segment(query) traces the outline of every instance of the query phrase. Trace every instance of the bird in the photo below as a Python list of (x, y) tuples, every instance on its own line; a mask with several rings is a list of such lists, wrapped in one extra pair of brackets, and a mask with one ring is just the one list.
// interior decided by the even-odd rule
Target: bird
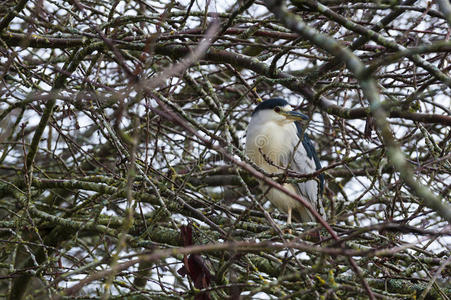
[[(321, 169), (321, 164), (312, 142), (302, 129), (302, 124), (310, 119), (307, 116), (299, 112), (293, 110), (292, 106), (283, 98), (273, 98), (262, 102), (254, 109), (246, 133), (245, 154), (253, 163), (268, 173), (275, 174), (283, 174), (286, 168), (299, 173), (308, 174)], [(313, 215), (302, 203), (279, 190), (271, 187), (265, 197), (277, 208), (287, 214), (287, 224), (291, 225), (292, 218), (298, 222), (315, 222)], [(299, 195), (306, 199), (320, 215), (324, 216), (324, 209), (321, 201), (324, 187), (324, 174), (319, 174), (318, 179), (313, 179), (295, 184), (291, 183), (284, 183), (283, 186), (290, 191)], [(260, 180), (260, 189), (265, 192), (269, 187)]]

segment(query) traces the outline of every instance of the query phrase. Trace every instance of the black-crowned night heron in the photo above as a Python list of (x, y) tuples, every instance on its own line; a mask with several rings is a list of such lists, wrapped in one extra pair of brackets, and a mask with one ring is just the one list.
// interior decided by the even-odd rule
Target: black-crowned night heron
[[(284, 173), (286, 168), (302, 174), (308, 174), (320, 169), (321, 165), (315, 151), (313, 144), (306, 134), (302, 134), (302, 127), (301, 122), (308, 120), (307, 116), (293, 110), (286, 100), (278, 98), (273, 98), (260, 103), (255, 109), (247, 129), (245, 150), (248, 157), (258, 166), (268, 173)], [(299, 222), (311, 222), (316, 220), (311, 213), (297, 200), (272, 187), (266, 195), (272, 204), (282, 211), (288, 214), (287, 224), (291, 224), (292, 217)], [(321, 173), (318, 180), (314, 179), (294, 184), (286, 182), (283, 186), (287, 189), (301, 196), (312, 204), (315, 209), (324, 216), (324, 210), (321, 201), (324, 179)], [(261, 183), (262, 190), (266, 191), (268, 187)]]

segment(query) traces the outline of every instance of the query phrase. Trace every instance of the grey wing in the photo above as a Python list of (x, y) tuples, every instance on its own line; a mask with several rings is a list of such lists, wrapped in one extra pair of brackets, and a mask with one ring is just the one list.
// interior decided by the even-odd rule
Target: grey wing
[[(292, 157), (290, 169), (301, 174), (309, 174), (321, 168), (319, 162), (312, 144), (308, 137), (304, 136), (303, 142), (298, 144)], [(313, 207), (318, 211), (320, 215), (325, 216), (325, 212), (322, 203), (322, 199), (321, 195), (322, 193), (323, 177), (319, 178), (297, 183), (298, 190), (303, 197), (312, 204)], [(299, 212), (301, 216), (302, 221), (314, 221), (314, 217), (307, 211), (310, 220), (305, 220), (306, 212), (302, 208)]]

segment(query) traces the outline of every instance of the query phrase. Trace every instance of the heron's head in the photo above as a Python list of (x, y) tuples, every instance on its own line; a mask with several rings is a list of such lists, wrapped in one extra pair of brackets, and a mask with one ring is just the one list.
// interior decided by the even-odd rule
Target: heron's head
[(272, 98), (261, 103), (256, 107), (252, 115), (253, 118), (258, 118), (262, 122), (275, 122), (281, 124), (285, 124), (297, 121), (303, 122), (309, 118), (303, 114), (296, 111), (293, 111), (293, 107), (285, 100), (280, 98)]

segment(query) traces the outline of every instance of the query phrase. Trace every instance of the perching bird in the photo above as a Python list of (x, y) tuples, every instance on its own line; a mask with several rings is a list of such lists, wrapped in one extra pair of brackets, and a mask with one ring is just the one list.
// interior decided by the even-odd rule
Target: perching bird
[[(308, 174), (320, 169), (321, 165), (311, 141), (306, 134), (302, 134), (302, 127), (301, 122), (308, 120), (308, 117), (298, 112), (295, 112), (286, 100), (278, 98), (263, 101), (255, 108), (248, 126), (246, 136), (246, 155), (257, 165), (268, 173), (284, 173), (287, 166), (293, 171), (304, 174)], [(316, 220), (313, 216), (299, 201), (272, 187), (266, 196), (275, 207), (288, 214), (287, 224), (291, 224), (292, 217), (299, 222), (311, 222)], [(284, 187), (293, 192), (300, 195), (309, 202), (323, 216), (324, 210), (321, 201), (321, 195), (323, 190), (324, 180), (322, 173), (318, 178), (295, 184), (285, 182)], [(266, 191), (269, 186), (261, 184), (262, 190)]]

